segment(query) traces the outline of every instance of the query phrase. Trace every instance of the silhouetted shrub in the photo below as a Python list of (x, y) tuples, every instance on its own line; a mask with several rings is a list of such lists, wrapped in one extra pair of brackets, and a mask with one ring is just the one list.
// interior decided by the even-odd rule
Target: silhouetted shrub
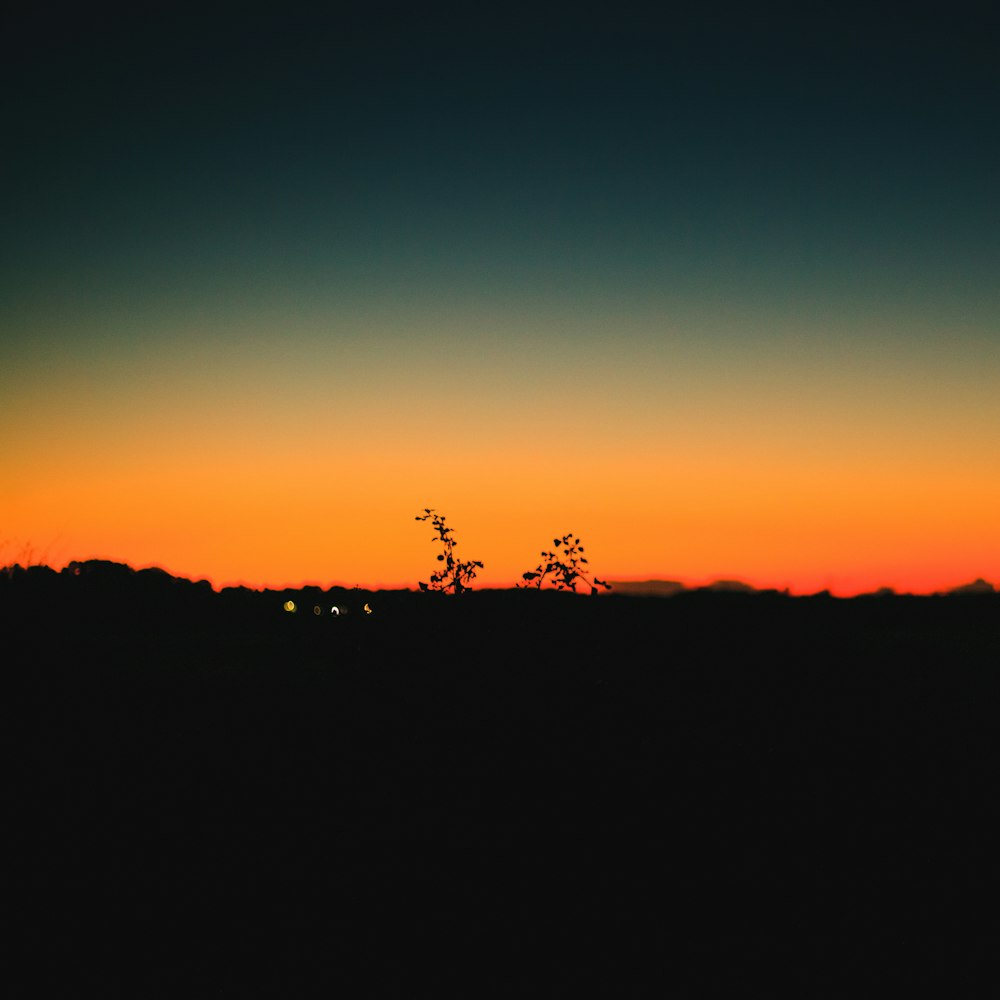
[(431, 520), (436, 533), (433, 540), (441, 545), (444, 550), (437, 557), (438, 562), (444, 562), (443, 568), (431, 575), (429, 582), (419, 582), (420, 591), (451, 592), (457, 594), (472, 588), (467, 585), (476, 577), (476, 568), (483, 568), (483, 562), (475, 560), (462, 562), (456, 559), (453, 551), (457, 544), (453, 536), (453, 529), (445, 525), (446, 518), (432, 509), (424, 508), (424, 514), (414, 517), (418, 521)]
[(599, 588), (610, 590), (611, 585), (595, 576), (591, 581), (583, 567), (588, 564), (588, 560), (583, 554), (585, 550), (580, 539), (570, 532), (562, 537), (553, 539), (554, 551), (541, 551), (542, 562), (534, 570), (522, 574), (523, 583), (517, 585), (520, 589), (531, 587), (539, 589), (548, 577), (555, 589), (576, 591), (577, 582), (589, 587), (591, 595), (597, 595)]

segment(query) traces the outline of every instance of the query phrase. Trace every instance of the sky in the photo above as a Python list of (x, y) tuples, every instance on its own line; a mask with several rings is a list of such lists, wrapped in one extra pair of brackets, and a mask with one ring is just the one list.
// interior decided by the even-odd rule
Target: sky
[(601, 578), (741, 581), (798, 592), (930, 591), (1000, 574), (1000, 72), (987, 4), (882, 12), (878, 5), (820, 4), (715, 7), (697, 16), (580, 4), (568, 18), (535, 7), (380, 9), (335, 5), (335, 12), (171, 14), (31, 11), (5, 15), (0, 180), (0, 562), (106, 558), (224, 584), (414, 587), (437, 568), (432, 530), (413, 518), (429, 507), (446, 514), (462, 558), (483, 561), (476, 586), (510, 586), (559, 534), (578, 534)]

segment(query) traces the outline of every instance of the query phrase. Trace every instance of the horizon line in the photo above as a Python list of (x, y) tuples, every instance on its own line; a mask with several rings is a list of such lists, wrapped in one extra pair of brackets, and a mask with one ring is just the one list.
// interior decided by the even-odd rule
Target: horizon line
[[(603, 577), (611, 586), (611, 594), (617, 593), (627, 596), (670, 596), (677, 593), (708, 590), (724, 593), (779, 593), (793, 598), (823, 595), (841, 598), (864, 596), (935, 596), (964, 591), (1000, 594), (1000, 589), (982, 575), (968, 581), (921, 591), (899, 589), (890, 585), (844, 592), (827, 587), (816, 589), (793, 587), (786, 583), (781, 585), (754, 583), (735, 574), (723, 574), (693, 578), (654, 576)], [(417, 584), (379, 581), (369, 584), (308, 580), (282, 584), (250, 582), (244, 579), (215, 579), (210, 575), (177, 574), (156, 563), (136, 566), (124, 561), (99, 557), (68, 559), (59, 566), (43, 562), (13, 562), (0, 567), (0, 572), (10, 575), (16, 570), (43, 568), (60, 574), (73, 565), (82, 566), (93, 562), (125, 567), (133, 572), (156, 571), (175, 579), (195, 584), (207, 583), (216, 594), (226, 589), (245, 589), (261, 592), (299, 591), (304, 589), (421, 592)], [(522, 587), (520, 581), (498, 582), (467, 588), (471, 591), (501, 591), (518, 589), (556, 591), (555, 587)]]

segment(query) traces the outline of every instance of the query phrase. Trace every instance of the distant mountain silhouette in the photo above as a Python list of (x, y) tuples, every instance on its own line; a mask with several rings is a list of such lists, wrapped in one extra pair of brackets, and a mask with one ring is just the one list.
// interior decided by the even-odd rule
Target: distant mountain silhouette
[[(706, 592), (760, 594), (789, 593), (772, 589), (759, 589), (740, 580), (721, 579), (700, 587), (690, 587), (676, 580), (651, 579), (647, 580), (610, 580), (613, 586), (613, 593), (630, 596), (650, 596), (671, 597), (683, 593)], [(988, 595), (1000, 593), (994, 585), (978, 577), (975, 581), (949, 589), (935, 592), (936, 596)], [(906, 596), (907, 592), (884, 586), (874, 591), (858, 595), (862, 597), (888, 597)], [(813, 596), (830, 596), (829, 590), (823, 590)]]
[(675, 580), (650, 579), (645, 581), (611, 580), (614, 593), (637, 596), (672, 596), (686, 592), (705, 591), (735, 593), (774, 593), (774, 590), (760, 590), (742, 581), (730, 579), (720, 579), (703, 586), (691, 587)]
[(672, 596), (687, 589), (684, 584), (677, 581), (670, 580), (650, 579), (652, 580), (637, 581), (609, 580), (613, 587), (612, 593), (628, 595), (647, 596)]
[(998, 592), (993, 585), (981, 578), (978, 578), (974, 581), (967, 584), (961, 585), (944, 592), (948, 596), (978, 595), (983, 594), (994, 594)]
[(722, 579), (714, 582), (700, 589), (715, 591), (748, 593), (758, 592), (758, 589), (744, 582), (736, 580)]

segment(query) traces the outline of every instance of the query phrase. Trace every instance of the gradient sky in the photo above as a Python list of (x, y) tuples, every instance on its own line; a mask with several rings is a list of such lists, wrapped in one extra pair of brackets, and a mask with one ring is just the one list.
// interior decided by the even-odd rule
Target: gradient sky
[(705, 581), (724, 576), (797, 591), (932, 590), (1000, 574), (1000, 76), (987, 4), (880, 15), (877, 7), (836, 3), (794, 13), (727, 8), (658, 24), (615, 7), (579, 6), (573, 21), (504, 6), (491, 17), (438, 11), (206, 17), (21, 14), (3, 23), (3, 225), (0, 231), (0, 561), (109, 558), (223, 583), (413, 586), (436, 568), (430, 530), (413, 516), (434, 506), (454, 525), (462, 557), (483, 559), (482, 585), (509, 585), (557, 534), (579, 533), (600, 576)]

